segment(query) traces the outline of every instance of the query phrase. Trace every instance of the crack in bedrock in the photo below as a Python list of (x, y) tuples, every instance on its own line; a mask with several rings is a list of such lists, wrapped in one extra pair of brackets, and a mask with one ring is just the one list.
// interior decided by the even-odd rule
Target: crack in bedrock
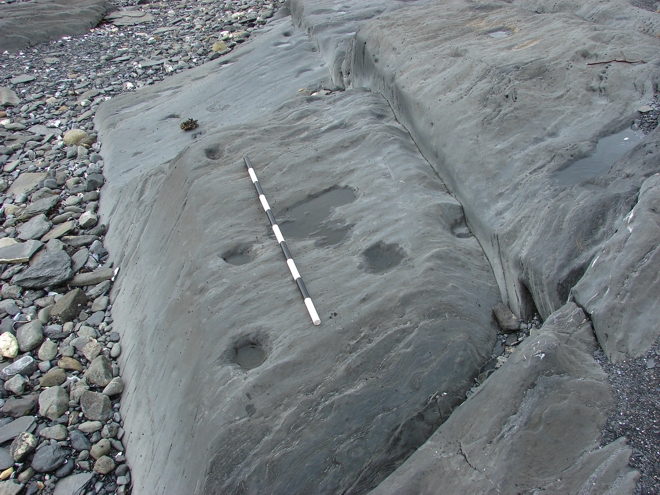
[[(429, 153), (425, 153), (423, 148), (410, 130), (401, 120), (394, 103), (402, 98), (394, 85), (390, 85), (389, 97), (379, 89), (362, 85), (354, 85), (351, 79), (349, 67), (356, 67), (355, 63), (357, 40), (357, 32), (352, 35), (347, 50), (340, 49), (335, 45), (336, 50), (331, 53), (326, 52), (318, 39), (314, 39), (312, 25), (304, 27), (305, 9), (301, 2), (291, 0), (290, 5), (293, 27), (305, 30), (309, 38), (316, 43), (321, 53), (331, 58), (328, 68), (329, 74), (334, 84), (344, 89), (363, 89), (381, 95), (389, 106), (396, 120), (406, 131), (420, 154), (426, 161), (433, 173), (451, 196), (461, 205), (469, 232), (478, 242), (500, 287), (503, 287), (497, 274), (501, 273), (506, 278), (501, 261), (498, 265), (499, 270), (497, 270), (483, 245), (482, 241), (470, 226), (470, 219), (464, 205), (440, 175), (438, 171), (429, 158)], [(533, 307), (532, 311), (528, 309), (523, 316), (531, 318), (538, 312), (532, 300), (530, 305), (526, 297), (529, 291), (522, 290), (516, 295), (521, 307)], [(366, 43), (362, 48), (363, 67), (365, 61), (372, 61), (370, 57), (366, 55)], [(376, 74), (376, 68), (372, 65), (370, 73)]]
[[(434, 166), (429, 156), (434, 153), (425, 152), (425, 148), (419, 142), (411, 131), (400, 118), (399, 113), (396, 109), (397, 105), (404, 97), (394, 84), (389, 86), (389, 96), (379, 89), (369, 86), (360, 86), (353, 84), (349, 74), (342, 73), (344, 79), (342, 83), (342, 87), (354, 89), (361, 88), (381, 95), (388, 104), (396, 120), (406, 131), (414, 144), (440, 182), (451, 196), (461, 205), (469, 232), (478, 242), (499, 286), (504, 302), (509, 299), (506, 292), (507, 280), (517, 280), (517, 276), (505, 270), (501, 251), (498, 232), (494, 234), (491, 244), (496, 243), (498, 258), (493, 258), (484, 247), (484, 243), (477, 231), (471, 227), (471, 216), (461, 200), (455, 193), (453, 188), (441, 177), (438, 170), (442, 167)], [(522, 287), (515, 292), (516, 306), (520, 318), (531, 319), (538, 311), (530, 291), (522, 282)], [(342, 66), (346, 69), (348, 57), (354, 57), (358, 50), (354, 49), (357, 43), (357, 32), (353, 37), (345, 58), (342, 62)], [(371, 63), (371, 57), (363, 54), (364, 62)], [(373, 65), (370, 71), (376, 75), (376, 69)], [(385, 82), (386, 77), (381, 77), (381, 81)], [(354, 68), (356, 62), (349, 64)]]
[[(496, 226), (484, 215), (480, 215), (475, 206), (461, 197), (460, 191), (465, 186), (459, 183), (445, 164), (444, 152), (432, 143), (432, 135), (424, 135), (427, 122), (414, 111), (421, 106), (411, 95), (402, 90), (393, 74), (386, 73), (374, 63), (374, 56), (368, 50), (368, 39), (360, 37), (360, 29), (352, 35), (345, 53), (339, 50), (344, 56), (342, 62), (341, 81), (334, 82), (345, 88), (363, 89), (380, 94), (388, 103), (397, 121), (408, 133), (417, 148), (438, 178), (463, 209), (467, 227), (479, 244), (487, 259), (500, 290), (501, 298), (520, 318), (527, 320), (538, 314), (544, 319), (566, 302), (572, 289), (583, 276), (589, 263), (583, 259), (574, 258), (562, 269), (555, 265), (554, 277), (558, 287), (547, 286), (547, 281), (538, 286), (534, 281), (547, 279), (546, 266), (526, 263), (526, 249), (516, 248), (510, 237), (512, 224)], [(503, 246), (502, 240), (510, 241)]]

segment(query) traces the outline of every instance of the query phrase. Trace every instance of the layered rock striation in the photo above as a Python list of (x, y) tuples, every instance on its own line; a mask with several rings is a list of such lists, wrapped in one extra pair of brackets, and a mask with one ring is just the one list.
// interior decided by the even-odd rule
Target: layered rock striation
[[(125, 269), (114, 290), (113, 319), (122, 328), (123, 414), (136, 491), (218, 493), (431, 493), (436, 490), (479, 492), (544, 489), (557, 492), (632, 493), (637, 473), (626, 466), (631, 452), (622, 438), (599, 450), (599, 434), (614, 406), (610, 385), (592, 354), (599, 343), (613, 362), (643, 353), (658, 337), (657, 245), (657, 130), (609, 160), (582, 169), (582, 161), (607, 137), (629, 127), (656, 91), (658, 39), (637, 28), (650, 12), (625, 5), (621, 17), (595, 4), (558, 6), (548, 13), (524, 4), (497, 3), (291, 0), (292, 19), (283, 16), (231, 55), (102, 105), (96, 115), (107, 177), (101, 213), (114, 227), (105, 239), (115, 264)], [(501, 299), (523, 320), (538, 312), (545, 321), (463, 405), (456, 409), (491, 354), (497, 329), (490, 310)], [(249, 153), (324, 323), (317, 329), (311, 325), (241, 162)], [(200, 125), (188, 133), (178, 126), (189, 117)]]

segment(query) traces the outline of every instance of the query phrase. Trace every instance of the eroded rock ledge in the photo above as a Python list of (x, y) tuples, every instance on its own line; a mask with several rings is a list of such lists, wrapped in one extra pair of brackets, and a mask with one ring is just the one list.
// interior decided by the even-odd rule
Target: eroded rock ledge
[(550, 316), (542, 328), (531, 336), (519, 347), (514, 356), (443, 424), (433, 436), (394, 473), (371, 494), (438, 493), (438, 486), (446, 493), (514, 493), (538, 490), (554, 493), (633, 493), (637, 473), (626, 466), (631, 452), (622, 438), (600, 449), (598, 438), (612, 403), (611, 392), (605, 373), (592, 357), (596, 344), (590, 323), (584, 312), (573, 303), (569, 303)]
[[(125, 327), (123, 375), (128, 385), (124, 397), (128, 451), (141, 468), (132, 475), (135, 491), (157, 493), (184, 492), (194, 485), (199, 493), (302, 493), (311, 491), (360, 493), (372, 487), (420, 446), (464, 398), (480, 365), (490, 356), (497, 329), (490, 310), (499, 300), (499, 291), (482, 249), (467, 228), (461, 206), (448, 193), (381, 96), (364, 90), (314, 92), (328, 73), (309, 39), (284, 19), (234, 57), (173, 77), (161, 85), (113, 100), (97, 113), (108, 177), (104, 210), (114, 227), (109, 246), (117, 262), (132, 273), (118, 281), (112, 318)], [(241, 160), (244, 153), (250, 156), (323, 321), (319, 329), (311, 325)], [(248, 370), (236, 357), (245, 346), (252, 346), (266, 360)], [(186, 134), (178, 122), (189, 116), (199, 121), (199, 128)], [(318, 223), (295, 218), (299, 209), (309, 209)], [(327, 210), (322, 216), (314, 204), (321, 199)], [(128, 136), (142, 136), (128, 148)], [(233, 84), (218, 85), (216, 76)], [(274, 91), (260, 90), (268, 82)]]
[[(622, 438), (599, 450), (599, 434), (613, 403), (605, 375), (591, 356), (597, 340), (614, 361), (642, 352), (658, 338), (657, 235), (657, 131), (613, 163), (569, 184), (560, 175), (595, 147), (599, 139), (627, 127), (656, 88), (658, 40), (635, 29), (648, 12), (611, 19), (603, 8), (597, 16), (565, 8), (542, 14), (504, 3), (357, 1), (329, 2), (297, 0), (290, 3), (295, 29), (285, 17), (228, 57), (104, 105), (97, 115), (108, 179), (102, 212), (114, 227), (106, 239), (116, 262), (126, 269), (117, 286), (112, 318), (125, 328), (123, 373), (128, 385), (122, 404), (135, 489), (158, 493), (194, 490), (198, 493), (365, 493), (391, 474), (375, 493), (419, 493), (447, 485), (447, 491), (490, 491), (518, 486), (562, 492), (632, 492), (637, 474), (626, 466), (630, 451)], [(278, 216), (333, 191), (353, 191), (356, 200), (334, 206), (318, 227), (346, 233), (336, 244), (301, 233), (294, 254), (325, 323), (312, 330), (240, 162), (244, 153), (251, 155)], [(452, 414), (493, 345), (496, 328), (489, 310), (500, 297), (522, 318), (538, 312), (547, 320), (478, 391)], [(247, 345), (259, 348), (264, 362), (248, 371), (236, 361), (237, 350)], [(179, 117), (199, 119), (200, 129), (187, 135), (178, 128)], [(632, 64), (612, 61), (623, 53)], [(519, 459), (512, 475), (510, 458)]]

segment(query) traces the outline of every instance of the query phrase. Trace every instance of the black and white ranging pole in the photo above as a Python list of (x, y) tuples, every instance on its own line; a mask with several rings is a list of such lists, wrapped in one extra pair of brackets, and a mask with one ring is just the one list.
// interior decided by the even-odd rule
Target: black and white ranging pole
[(244, 160), (247, 167), (249, 175), (254, 185), (259, 196), (259, 199), (267, 215), (277, 240), (284, 255), (290, 272), (300, 291), (306, 307), (314, 325), (320, 325), (321, 321), (319, 317), (305, 285), (297, 269), (287, 245), (284, 239), (258, 180), (249, 158), (246, 154)]

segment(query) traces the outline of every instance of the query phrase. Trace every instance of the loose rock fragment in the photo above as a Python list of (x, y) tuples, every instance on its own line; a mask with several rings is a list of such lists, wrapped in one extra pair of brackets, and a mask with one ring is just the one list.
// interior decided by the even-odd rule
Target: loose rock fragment
[(110, 457), (106, 456), (102, 456), (95, 462), (94, 467), (94, 471), (100, 474), (106, 475), (111, 472), (115, 469), (115, 462)]
[(1, 410), (6, 416), (10, 416), (15, 418), (19, 418), (32, 413), (37, 405), (39, 396), (36, 393), (21, 397), (11, 397), (5, 401), (5, 403)]
[(116, 377), (111, 380), (109, 384), (104, 388), (102, 393), (109, 396), (113, 396), (118, 395), (122, 393), (124, 389), (124, 385), (123, 381), (121, 377)]
[(49, 370), (44, 376), (40, 378), (39, 382), (42, 388), (51, 387), (62, 385), (66, 382), (66, 372), (61, 368), (57, 367)]
[(83, 368), (80, 362), (73, 358), (68, 356), (63, 356), (58, 362), (58, 367), (59, 367), (65, 370), (76, 371), (82, 371)]
[(71, 430), (70, 435), (71, 447), (77, 451), (89, 450), (91, 447), (91, 442), (87, 438), (83, 432), (78, 430)]
[(21, 395), (24, 393), (26, 385), (30, 382), (22, 375), (16, 375), (9, 380), (5, 382), (4, 386), (5, 390), (9, 391), (16, 395)]
[(87, 302), (87, 298), (85, 294), (82, 290), (77, 288), (69, 292), (59, 299), (51, 311), (51, 317), (56, 318), (63, 322), (67, 322), (73, 320), (80, 312)]
[(112, 417), (112, 406), (109, 397), (103, 394), (89, 391), (84, 391), (80, 399), (80, 402), (82, 410), (86, 418), (91, 420), (106, 421)]
[(51, 225), (45, 215), (41, 214), (34, 217), (27, 222), (18, 227), (17, 229), (19, 233), (18, 238), (25, 241), (30, 240), (34, 240), (40, 238), (50, 230)]
[(29, 355), (25, 355), (15, 361), (11, 364), (0, 371), (0, 379), (7, 380), (13, 376), (17, 374), (22, 374), (28, 376), (32, 374), (37, 368), (37, 364), (33, 358)]
[(47, 197), (37, 200), (32, 203), (23, 211), (19, 217), (19, 220), (24, 221), (29, 219), (36, 215), (48, 213), (51, 209), (55, 207), (59, 201), (59, 196), (50, 196), (52, 197)]
[(90, 448), (90, 454), (93, 458), (98, 460), (101, 457), (106, 455), (110, 453), (111, 449), (111, 445), (108, 439), (104, 438), (99, 441)]
[(25, 485), (19, 484), (12, 480), (7, 480), (9, 481), (4, 481), (0, 482), (0, 494), (5, 495), (19, 495), (23, 489)]
[(38, 358), (43, 361), (49, 361), (55, 358), (57, 354), (58, 349), (57, 344), (49, 339), (46, 339), (42, 344), (38, 352)]
[(0, 448), (0, 469), (3, 470), (7, 469), (13, 466), (14, 462), (14, 460), (8, 450), (4, 448)]
[(88, 137), (87, 132), (81, 129), (71, 129), (64, 134), (63, 139), (64, 144), (68, 146), (80, 144), (84, 139)]
[(20, 462), (36, 448), (37, 444), (37, 440), (35, 436), (27, 432), (21, 432), (14, 439), (10, 447), (10, 454), (16, 462)]
[(90, 384), (100, 387), (104, 387), (109, 384), (113, 377), (111, 360), (102, 355), (97, 357), (92, 361), (84, 375), (85, 380)]
[(15, 243), (4, 247), (0, 247), (0, 263), (21, 263), (28, 262), (34, 253), (43, 245), (41, 242), (34, 240), (28, 240), (27, 242), (19, 243)]
[(104, 281), (108, 280), (112, 278), (114, 274), (114, 270), (110, 268), (101, 268), (93, 272), (80, 273), (73, 278), (69, 283), (70, 286), (78, 287), (83, 286), (96, 285)]
[(500, 303), (493, 308), (493, 312), (501, 328), (506, 332), (511, 332), (518, 331), (520, 324), (515, 314), (505, 305), (502, 303)]
[(0, 443), (4, 443), (16, 437), (19, 433), (32, 430), (35, 425), (35, 418), (31, 416), (23, 416), (0, 428)]
[(20, 100), (17, 95), (12, 89), (5, 87), (0, 87), (0, 106), (4, 107), (15, 106), (19, 104)]
[(66, 427), (63, 425), (56, 425), (44, 428), (40, 431), (39, 435), (44, 438), (48, 439), (52, 439), (60, 441), (66, 439), (68, 434)]
[(45, 473), (52, 472), (66, 462), (68, 454), (68, 452), (59, 445), (55, 440), (51, 440), (51, 443), (38, 449), (35, 454), (32, 461), (31, 466), (36, 472)]
[(3, 357), (11, 359), (15, 358), (18, 354), (19, 348), (18, 342), (15, 336), (10, 332), (4, 332), (0, 337), (0, 353)]
[(68, 405), (69, 397), (66, 391), (62, 387), (54, 386), (43, 391), (39, 396), (39, 414), (53, 420), (57, 419), (65, 413), (68, 409)]
[(18, 328), (16, 336), (19, 346), (20, 352), (28, 352), (34, 350), (42, 344), (44, 337), (42, 323), (38, 320), (34, 320)]
[(87, 486), (93, 475), (92, 473), (80, 473), (63, 478), (58, 481), (53, 495), (76, 495), (83, 492), (83, 489)]
[(71, 260), (67, 253), (63, 251), (45, 252), (35, 264), (23, 272), (18, 274), (13, 277), (11, 283), (26, 288), (38, 289), (59, 284), (74, 277), (71, 268)]

